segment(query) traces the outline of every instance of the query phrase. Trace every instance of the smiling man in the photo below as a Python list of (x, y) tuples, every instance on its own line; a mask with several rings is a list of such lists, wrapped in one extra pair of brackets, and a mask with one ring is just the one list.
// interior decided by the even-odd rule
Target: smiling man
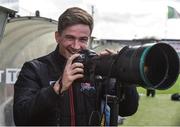
[[(84, 64), (77, 62), (72, 61), (79, 56), (78, 52), (84, 49), (87, 49), (89, 39), (91, 35), (93, 27), (93, 20), (90, 14), (84, 10), (76, 7), (73, 7), (66, 10), (59, 18), (58, 25), (58, 29), (55, 33), (55, 37), (57, 44), (56, 50), (49, 54), (40, 58), (35, 59), (24, 64), (20, 73), (17, 81), (14, 88), (14, 103), (13, 107), (14, 115), (14, 120), (16, 125), (61, 125), (65, 126), (86, 125), (100, 125), (102, 112), (101, 111), (101, 103), (103, 99), (104, 90), (102, 85), (98, 85), (98, 83), (92, 84), (89, 82), (75, 82), (76, 80), (84, 77)], [(138, 94), (135, 87), (122, 87), (122, 91), (123, 99), (119, 103), (119, 115), (124, 116), (128, 116), (133, 114), (137, 111), (138, 103)]]

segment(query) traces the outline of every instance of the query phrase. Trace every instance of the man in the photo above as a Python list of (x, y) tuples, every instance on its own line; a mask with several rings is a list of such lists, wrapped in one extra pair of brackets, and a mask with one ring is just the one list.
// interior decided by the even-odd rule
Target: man
[(147, 89), (146, 92), (147, 90), (146, 95), (147, 97), (152, 96), (150, 97), (155, 97), (156, 92), (155, 89)]
[[(14, 88), (14, 120), (16, 125), (72, 125), (70, 126), (79, 125), (99, 125), (100, 123), (98, 117), (94, 119), (94, 116), (99, 116), (101, 113), (101, 103), (103, 90), (101, 85), (95, 86), (94, 84), (86, 83), (74, 82), (78, 79), (83, 78), (84, 66), (82, 63), (74, 62), (72, 61), (79, 56), (78, 52), (84, 49), (87, 49), (89, 39), (91, 35), (93, 27), (93, 20), (90, 14), (83, 10), (77, 7), (73, 7), (66, 10), (59, 18), (58, 25), (58, 29), (55, 33), (55, 39), (58, 44), (56, 50), (46, 56), (33, 60), (24, 64), (20, 73), (17, 81)], [(119, 114), (122, 116), (126, 116), (131, 115), (137, 111), (138, 103), (138, 95), (135, 87), (124, 87), (123, 90), (124, 99), (120, 103)]]

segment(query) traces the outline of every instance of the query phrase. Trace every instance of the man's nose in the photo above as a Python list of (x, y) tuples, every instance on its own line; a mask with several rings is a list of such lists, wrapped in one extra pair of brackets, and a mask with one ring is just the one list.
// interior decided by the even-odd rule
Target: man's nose
[(76, 49), (80, 49), (81, 48), (80, 43), (78, 39), (76, 39), (73, 44), (73, 48)]

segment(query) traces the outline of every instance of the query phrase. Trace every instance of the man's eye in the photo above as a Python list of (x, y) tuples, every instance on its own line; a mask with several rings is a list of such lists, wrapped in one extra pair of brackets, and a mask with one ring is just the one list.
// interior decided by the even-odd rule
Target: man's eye
[(71, 41), (74, 40), (74, 37), (69, 36), (67, 37), (66, 38), (66, 39)]
[(80, 42), (86, 43), (88, 40), (88, 38), (80, 38)]

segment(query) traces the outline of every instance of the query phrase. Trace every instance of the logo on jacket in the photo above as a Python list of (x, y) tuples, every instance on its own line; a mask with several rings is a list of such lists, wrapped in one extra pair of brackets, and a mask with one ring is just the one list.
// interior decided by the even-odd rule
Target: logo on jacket
[(49, 81), (49, 85), (51, 85), (55, 84), (56, 81)]
[(81, 83), (81, 89), (79, 90), (84, 91), (95, 91), (95, 89), (94, 85), (92, 85), (89, 83)]

